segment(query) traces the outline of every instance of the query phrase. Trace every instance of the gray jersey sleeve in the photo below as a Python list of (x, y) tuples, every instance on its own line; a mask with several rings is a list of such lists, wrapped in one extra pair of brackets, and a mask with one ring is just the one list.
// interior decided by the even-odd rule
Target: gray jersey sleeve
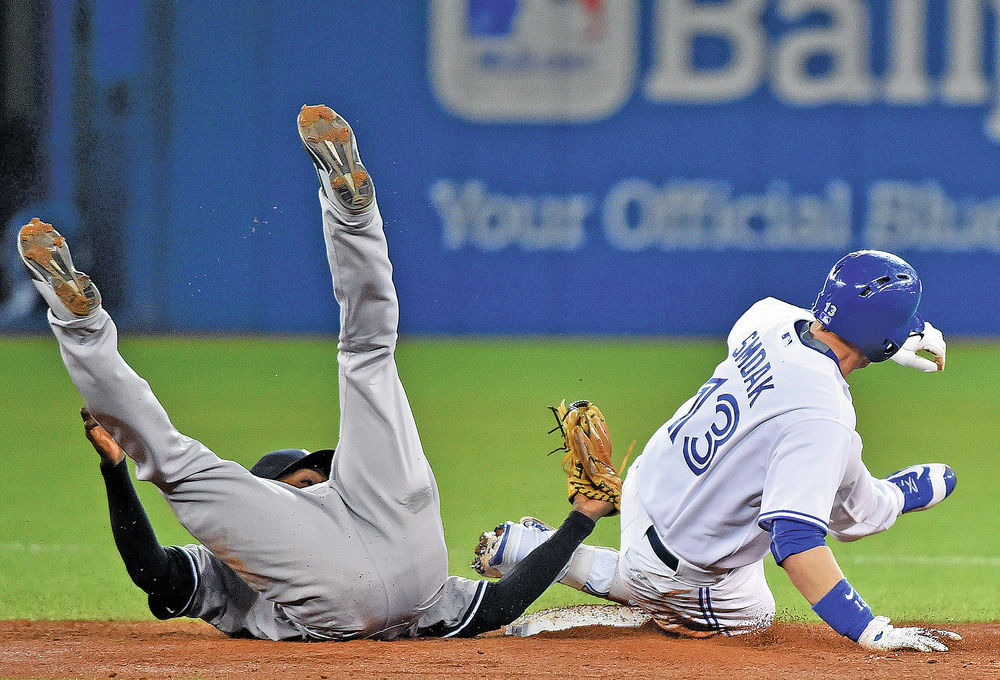
[(173, 615), (201, 618), (225, 634), (235, 637), (247, 637), (276, 640), (310, 640), (318, 638), (290, 620), (280, 606), (266, 599), (239, 577), (236, 573), (202, 545), (191, 544), (180, 549), (190, 561), (195, 577), (195, 587), (193, 595), (185, 608)]
[(451, 637), (459, 634), (474, 616), (482, 600), (487, 582), (483, 581), (475, 581), (455, 576), (450, 576), (424, 611), (409, 632), (411, 636), (430, 637)]

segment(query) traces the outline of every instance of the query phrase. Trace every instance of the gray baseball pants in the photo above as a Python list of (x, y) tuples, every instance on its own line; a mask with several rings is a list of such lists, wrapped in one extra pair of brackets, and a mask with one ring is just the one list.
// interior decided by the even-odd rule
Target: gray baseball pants
[(201, 443), (177, 431), (146, 382), (128, 366), (117, 350), (117, 328), (103, 309), (87, 318), (65, 322), (48, 315), (66, 366), (87, 407), (136, 462), (137, 476), (157, 485), (180, 521), (200, 542), (297, 624), (326, 638), (391, 637), (402, 634), (433, 604), (447, 577), (447, 557), (435, 480), (425, 457), (394, 360), (398, 309), (381, 216), (375, 203), (362, 215), (346, 215), (320, 191), (326, 247), (340, 313), (339, 364), (340, 437), (329, 483), (301, 489), (253, 476), (238, 463), (222, 459)]

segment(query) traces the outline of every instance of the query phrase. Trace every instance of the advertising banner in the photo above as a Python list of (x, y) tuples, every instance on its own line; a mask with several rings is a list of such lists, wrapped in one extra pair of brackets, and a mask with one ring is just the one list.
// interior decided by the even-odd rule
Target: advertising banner
[[(157, 307), (134, 295), (122, 305), (126, 325), (186, 330), (336, 331), (337, 321), (319, 229), (315, 176), (295, 134), (295, 115), (302, 104), (327, 103), (353, 123), (387, 225), (405, 333), (721, 334), (753, 301), (768, 295), (809, 306), (833, 262), (851, 249), (893, 250), (914, 265), (924, 281), (923, 313), (948, 334), (997, 335), (1000, 323), (990, 311), (1000, 280), (1000, 121), (996, 6), (988, 0), (433, 0), (326, 7), (306, 13), (285, 3), (177, 3), (170, 26), (171, 105), (162, 128), (139, 106), (125, 148), (139, 153), (156, 133), (166, 157), (143, 161), (157, 176), (158, 194), (150, 193), (149, 177), (132, 177), (127, 247), (134, 257), (153, 257), (169, 270), (163, 276), (130, 262), (130, 289), (148, 297), (154, 274), (168, 300)], [(161, 97), (164, 85), (143, 71), (135, 76), (139, 100), (152, 87)], [(165, 47), (144, 42), (147, 64)]]

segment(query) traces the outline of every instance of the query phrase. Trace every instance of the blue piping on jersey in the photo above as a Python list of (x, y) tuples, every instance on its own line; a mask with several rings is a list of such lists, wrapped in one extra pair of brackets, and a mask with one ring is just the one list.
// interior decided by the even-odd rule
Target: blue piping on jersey
[(760, 515), (757, 523), (760, 528), (765, 531), (770, 532), (771, 528), (771, 520), (778, 518), (783, 518), (806, 522), (814, 524), (823, 530), (825, 535), (828, 531), (828, 523), (820, 518), (804, 513), (791, 510), (776, 510)]
[(707, 626), (713, 626), (710, 616), (706, 610), (704, 599), (704, 588), (699, 587), (698, 592), (698, 601), (700, 609), (704, 619)]
[(800, 341), (804, 346), (821, 353), (831, 358), (839, 366), (839, 359), (833, 350), (827, 345), (815, 337), (810, 330), (811, 322), (807, 320), (800, 320), (795, 322), (794, 327), (797, 335)]
[(710, 587), (706, 587), (705, 590), (706, 601), (708, 606), (709, 612), (711, 613), (719, 631), (726, 636), (730, 635), (729, 631), (722, 625), (712, 605), (710, 591)]

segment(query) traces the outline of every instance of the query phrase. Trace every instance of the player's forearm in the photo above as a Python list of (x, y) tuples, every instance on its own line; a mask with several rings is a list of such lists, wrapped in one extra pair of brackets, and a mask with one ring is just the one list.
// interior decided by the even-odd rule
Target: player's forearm
[(811, 605), (815, 605), (842, 580), (844, 576), (829, 547), (823, 545), (787, 557), (781, 564), (793, 584)]
[(115, 465), (101, 463), (101, 471), (105, 482), (112, 531), (116, 546), (134, 583), (149, 594), (161, 586), (169, 570), (169, 560), (166, 552), (157, 540), (153, 529), (129, 476), (127, 464), (123, 461)]
[(857, 641), (875, 618), (869, 606), (844, 577), (830, 549), (823, 545), (789, 556), (782, 561), (782, 566), (796, 587), (810, 603), (814, 612), (840, 634)]
[(149, 595), (150, 608), (159, 619), (179, 615), (190, 601), (195, 588), (194, 576), (181, 548), (166, 549), (160, 545), (130, 478), (127, 465), (123, 459), (116, 465), (105, 459), (100, 466), (105, 481), (112, 531), (115, 542), (130, 577), (136, 585)]
[(483, 599), (473, 618), (460, 635), (464, 637), (470, 637), (489, 630), (494, 630), (513, 621), (553, 583), (581, 543), (588, 537), (595, 527), (595, 519), (586, 515), (577, 507), (570, 514), (553, 536), (529, 554), (497, 582), (488, 583)]

